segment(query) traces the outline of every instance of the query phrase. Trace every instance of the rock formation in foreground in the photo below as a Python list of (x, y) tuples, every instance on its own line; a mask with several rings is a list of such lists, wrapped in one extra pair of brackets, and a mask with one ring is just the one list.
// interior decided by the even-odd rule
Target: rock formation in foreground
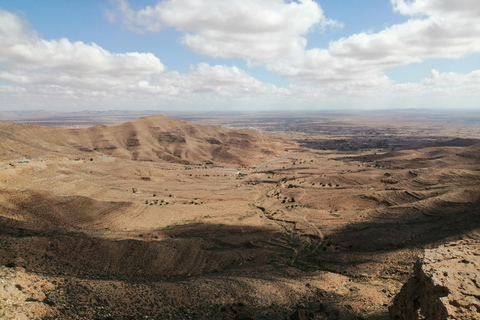
[(390, 319), (401, 320), (433, 319), (437, 320), (452, 319), (480, 319), (480, 240), (467, 239), (446, 244), (434, 249), (426, 250), (424, 256), (415, 266), (414, 276), (404, 285), (399, 293), (395, 298), (392, 305), (389, 309)]

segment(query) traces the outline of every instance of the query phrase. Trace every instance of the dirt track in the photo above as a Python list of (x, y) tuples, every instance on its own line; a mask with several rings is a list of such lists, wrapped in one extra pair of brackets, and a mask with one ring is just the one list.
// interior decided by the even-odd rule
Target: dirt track
[[(318, 317), (386, 319), (388, 304), (412, 271), (411, 266), (422, 247), (432, 246), (449, 238), (464, 237), (479, 228), (480, 196), (480, 150), (478, 146), (465, 147), (440, 147), (393, 152), (365, 151), (340, 152), (330, 151), (304, 152), (286, 155), (282, 148), (248, 158), (251, 167), (223, 163), (182, 164), (163, 161), (143, 161), (122, 157), (72, 157), (19, 163), (5, 160), (1, 170), (0, 193), (0, 261), (4, 290), (9, 294), (2, 298), (3, 317), (15, 319), (21, 314), (51, 315), (63, 319), (85, 318), (122, 319), (148, 316), (160, 319), (233, 319), (250, 316), (255, 319), (275, 319), (291, 316), (300, 303)], [(58, 152), (67, 155), (70, 147)], [(15, 309), (12, 301), (23, 306)], [(256, 170), (264, 161), (266, 166)]]

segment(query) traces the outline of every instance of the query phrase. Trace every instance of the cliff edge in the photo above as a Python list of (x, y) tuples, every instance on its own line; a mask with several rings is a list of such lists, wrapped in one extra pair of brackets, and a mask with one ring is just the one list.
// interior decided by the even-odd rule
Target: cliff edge
[(419, 259), (415, 266), (414, 275), (402, 288), (389, 308), (390, 320), (410, 320), (433, 319), (439, 320), (468, 319), (480, 319), (480, 240), (468, 239), (445, 244), (435, 249), (426, 250), (423, 258)]

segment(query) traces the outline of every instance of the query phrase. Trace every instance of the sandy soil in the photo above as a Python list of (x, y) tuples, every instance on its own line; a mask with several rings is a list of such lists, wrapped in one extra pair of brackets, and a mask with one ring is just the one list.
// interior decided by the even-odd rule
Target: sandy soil
[[(189, 124), (156, 117), (114, 127), (98, 126), (88, 129), (47, 128), (34, 125), (2, 124), (0, 186), (0, 316), (7, 319), (55, 318), (60, 319), (207, 319), (282, 319), (308, 317), (318, 319), (388, 319), (387, 307), (402, 284), (413, 272), (412, 266), (421, 249), (438, 245), (448, 239), (462, 238), (480, 228), (480, 146), (440, 146), (410, 149), (310, 150), (280, 139), (253, 132), (231, 132), (224, 129)], [(165, 144), (160, 143), (159, 134), (172, 140)], [(99, 144), (116, 147), (99, 149)], [(219, 152), (218, 145), (230, 147)]]

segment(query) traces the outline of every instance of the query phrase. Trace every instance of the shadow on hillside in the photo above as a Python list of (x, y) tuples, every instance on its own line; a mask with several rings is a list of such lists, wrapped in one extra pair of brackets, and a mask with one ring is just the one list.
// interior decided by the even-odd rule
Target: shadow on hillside
[(368, 166), (375, 166), (383, 168), (400, 169), (409, 169), (430, 168), (433, 166), (440, 168), (455, 165), (459, 165), (463, 164), (471, 166), (478, 166), (480, 157), (480, 145), (476, 144), (466, 148), (458, 149), (438, 148), (419, 150), (414, 157), (403, 158), (408, 151), (391, 151), (384, 153), (379, 153), (363, 154), (359, 156), (353, 156), (349, 155), (344, 157), (336, 157), (334, 160), (346, 162), (361, 162)]
[(123, 233), (118, 235), (127, 239), (111, 240), (88, 235), (88, 231), (84, 232), (72, 232), (65, 228), (55, 230), (50, 227), (46, 229), (33, 228), (32, 224), (20, 222), (3, 217), (0, 221), (0, 237), (5, 253), (1, 260), (5, 265), (9, 263), (23, 267), (27, 270), (47, 274), (58, 274), (94, 278), (162, 280), (173, 277), (220, 272), (250, 264), (267, 264), (273, 255), (276, 261), (286, 261), (293, 250), (288, 249), (288, 245), (281, 246), (274, 243), (288, 243), (289, 239), (275, 230), (249, 226), (235, 226), (199, 223), (176, 226), (150, 232)]
[(336, 272), (352, 271), (352, 267), (371, 262), (382, 263), (382, 253), (395, 252), (404, 249), (415, 249), (435, 247), (447, 240), (478, 233), (480, 229), (480, 194), (476, 201), (471, 203), (442, 203), (442, 206), (419, 209), (413, 207), (409, 208), (387, 208), (378, 211), (377, 215), (370, 218), (369, 220), (350, 224), (336, 231), (330, 241), (340, 249), (335, 252), (327, 252), (308, 257), (309, 261), (315, 263), (319, 268)]
[(480, 143), (480, 139), (469, 139), (459, 138), (449, 139), (448, 137), (440, 136), (390, 136), (386, 137), (382, 136), (364, 136), (359, 135), (355, 136), (348, 136), (341, 139), (323, 139), (295, 140), (300, 146), (312, 149), (323, 150), (350, 151), (358, 151), (375, 149), (386, 150), (412, 150), (431, 147), (467, 147)]
[(37, 230), (55, 230), (59, 228), (72, 228), (79, 227), (91, 224), (95, 224), (98, 218), (118, 210), (127, 209), (132, 205), (130, 202), (120, 201), (101, 201), (91, 198), (83, 196), (59, 196), (53, 195), (47, 192), (21, 192), (0, 190), (0, 194), (6, 198), (5, 204), (10, 202), (15, 204), (14, 208), (5, 207), (0, 202), (0, 210), (9, 211), (13, 212), (13, 216), (23, 217), (17, 221), (23, 221), (26, 229)]
[[(0, 241), (3, 250), (0, 254), (0, 263), (10, 267), (19, 266), (31, 272), (68, 279), (57, 286), (62, 290), (50, 292), (48, 296), (48, 305), (61, 305), (66, 318), (79, 316), (90, 319), (122, 319), (143, 319), (147, 316), (157, 319), (277, 319), (281, 318), (294, 319), (299, 315), (306, 314), (338, 319), (358, 319), (358, 315), (341, 303), (342, 297), (319, 289), (295, 300), (289, 305), (273, 305), (266, 307), (259, 307), (255, 300), (255, 287), (248, 279), (268, 279), (274, 283), (281, 277), (294, 277), (301, 281), (301, 275), (292, 276), (288, 271), (293, 267), (289, 263), (292, 253), (298, 245), (298, 240), (272, 229), (249, 226), (197, 223), (174, 226), (153, 232), (131, 235), (138, 239), (108, 240), (62, 229), (53, 230), (31, 229), (31, 225), (2, 217), (0, 221)], [(162, 317), (160, 310), (165, 307), (164, 294), (175, 296), (175, 292), (165, 292), (136, 302), (137, 306), (115, 305), (116, 301), (112, 295), (129, 300), (127, 292), (116, 290), (120, 280), (127, 286), (144, 286), (147, 293), (155, 289), (155, 283), (170, 283), (169, 290), (177, 290), (175, 286), (201, 289), (208, 286), (205, 281), (220, 287), (210, 293), (189, 290), (191, 295), (211, 296), (203, 305), (183, 305), (174, 298), (170, 298), (169, 316)], [(218, 294), (228, 289), (231, 283), (239, 283), (234, 287), (242, 291), (229, 293), (230, 297), (238, 298), (238, 303), (215, 304), (210, 301), (219, 301)], [(130, 307), (141, 311), (139, 316), (121, 316), (129, 313)], [(92, 295), (98, 297), (92, 302), (87, 297)], [(293, 307), (299, 302), (303, 307)]]
[(270, 173), (273, 172), (277, 174), (280, 173), (296, 173), (297, 171), (306, 170), (311, 170), (311, 168), (310, 167), (294, 166), (289, 166), (291, 167), (281, 168), (277, 168), (272, 170), (258, 171), (256, 173), (272, 174)]
[[(447, 238), (460, 236), (480, 228), (480, 196), (471, 205), (458, 209), (455, 203), (432, 210), (428, 207), (422, 211), (413, 209), (398, 213), (392, 208), (385, 208), (369, 220), (351, 224), (335, 232), (329, 240), (338, 251), (323, 250), (324, 245), (312, 254), (299, 254), (292, 265), (292, 255), (303, 247), (302, 240), (294, 234), (286, 234), (273, 227), (265, 227), (208, 223), (193, 223), (168, 227), (160, 230), (122, 234), (123, 240), (114, 240), (96, 237), (85, 232), (73, 232), (63, 225), (53, 229), (49, 218), (48, 228), (43, 229), (36, 224), (28, 223), (4, 217), (0, 218), (0, 242), (2, 246), (0, 261), (4, 265), (24, 267), (27, 271), (50, 275), (88, 280), (108, 280), (147, 285), (154, 282), (165, 282), (184, 285), (207, 279), (212, 281), (238, 276), (247, 281), (266, 277), (272, 281), (295, 277), (301, 281), (303, 273), (291, 274), (292, 267), (306, 271), (323, 270), (355, 276), (364, 264), (372, 263), (381, 268), (384, 263), (382, 254), (403, 249), (431, 246)], [(336, 319), (358, 319), (358, 314), (344, 307), (342, 298), (319, 290), (302, 301), (305, 310), (300, 311), (285, 307), (258, 308), (253, 301), (213, 306), (208, 303), (199, 309), (195, 307), (173, 308), (172, 314), (180, 319), (195, 313), (198, 319), (238, 319), (240, 315), (246, 319), (277, 319), (301, 312)], [(386, 319), (386, 313), (372, 315), (367, 319)], [(80, 296), (71, 295), (69, 304), (78, 304)], [(109, 310), (107, 305), (100, 304), (96, 310)], [(91, 212), (85, 217), (75, 217), (81, 220), (91, 218)], [(109, 318), (98, 311), (97, 318)], [(81, 284), (70, 291), (79, 291)], [(239, 301), (244, 301), (245, 296), (238, 296)], [(152, 312), (155, 313), (155, 305), (151, 305)], [(109, 319), (126, 319), (120, 316)], [(59, 300), (68, 298), (58, 296)]]
[[(140, 232), (121, 232), (109, 231), (108, 238), (96, 237), (95, 233), (69, 225), (64, 213), (53, 205), (49, 210), (57, 215), (46, 214), (39, 195), (35, 195), (36, 207), (31, 211), (37, 218), (29, 222), (0, 217), (0, 236), (4, 251), (0, 257), (3, 263), (13, 263), (35, 272), (99, 278), (163, 279), (182, 276), (215, 273), (261, 266), (289, 267), (293, 266), (304, 268), (303, 262), (311, 269), (323, 269), (325, 264), (354, 265), (379, 252), (394, 251), (405, 248), (418, 248), (436, 244), (444, 239), (462, 235), (480, 227), (480, 194), (473, 203), (458, 202), (432, 201), (430, 206), (420, 207), (401, 207), (395, 206), (379, 208), (376, 214), (365, 220), (350, 224), (333, 232), (328, 249), (322, 245), (315, 253), (305, 243), (305, 238), (294, 230), (287, 233), (274, 226), (258, 226), (197, 223), (171, 226), (163, 229)], [(70, 210), (66, 203), (77, 204), (81, 202), (102, 210), (115, 208), (117, 204), (100, 205), (79, 197), (59, 203), (63, 210)], [(91, 221), (93, 213), (87, 210), (76, 210), (74, 221)], [(55, 217), (60, 217), (61, 223), (54, 224)]]

